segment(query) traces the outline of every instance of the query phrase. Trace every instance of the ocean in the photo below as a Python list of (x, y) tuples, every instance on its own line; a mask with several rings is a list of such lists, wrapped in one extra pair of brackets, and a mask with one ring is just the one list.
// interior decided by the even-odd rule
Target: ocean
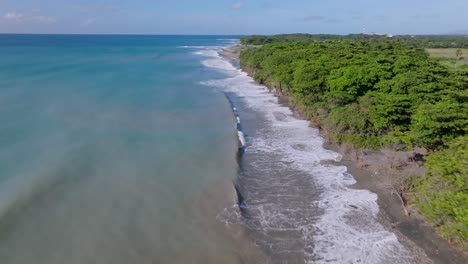
[(394, 235), (378, 222), (377, 196), (369, 191), (349, 188), (355, 181), (343, 166), (330, 165), (327, 161), (338, 161), (340, 154), (323, 148), (323, 140), (316, 129), (297, 117), (264, 87), (256, 84), (232, 62), (218, 54), (222, 48), (239, 42), (235, 36), (0, 35), (0, 263), (70, 264), (97, 263), (393, 263), (411, 263), (411, 256)]

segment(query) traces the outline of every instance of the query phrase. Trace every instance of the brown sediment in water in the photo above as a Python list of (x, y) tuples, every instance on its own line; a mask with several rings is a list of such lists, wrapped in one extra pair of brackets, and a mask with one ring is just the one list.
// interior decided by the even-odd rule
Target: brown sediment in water
[[(353, 188), (370, 190), (378, 195), (379, 215), (379, 221), (389, 230), (396, 234), (399, 240), (414, 256), (416, 263), (427, 263), (444, 264), (448, 263), (463, 264), (468, 262), (468, 256), (453, 247), (444, 239), (439, 236), (434, 229), (418, 214), (414, 208), (407, 206), (395, 186), (395, 176), (402, 175), (424, 175), (424, 167), (414, 159), (414, 152), (395, 151), (389, 150), (372, 151), (352, 148), (347, 146), (326, 142), (324, 147), (342, 154), (343, 159), (336, 164), (346, 166), (357, 182)], [(236, 45), (224, 49), (219, 55), (232, 62), (235, 66), (239, 66), (239, 56), (242, 45)], [(302, 114), (291, 106), (289, 97), (277, 92), (274, 88), (269, 87), (272, 93), (279, 98), (279, 103), (290, 107), (298, 118), (305, 119)], [(321, 136), (327, 140), (326, 132), (321, 130)]]
[(216, 251), (211, 252), (219, 252), (219, 254), (207, 256), (212, 259), (199, 263), (224, 263), (228, 264), (251, 263), (270, 263), (270, 261), (261, 249), (256, 246), (244, 224), (238, 205), (238, 199), (235, 187), (233, 182), (229, 180), (221, 180), (206, 187), (196, 201), (194, 209), (195, 221), (199, 221), (203, 232), (208, 237), (223, 237), (227, 242), (223, 247)]

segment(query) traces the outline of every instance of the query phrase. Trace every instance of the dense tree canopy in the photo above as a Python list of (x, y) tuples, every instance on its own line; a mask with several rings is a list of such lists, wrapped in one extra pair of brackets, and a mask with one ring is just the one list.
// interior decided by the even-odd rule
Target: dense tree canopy
[[(468, 211), (466, 207), (468, 201), (467, 176), (468, 160), (468, 70), (464, 68), (450, 68), (429, 57), (419, 42), (417, 46), (405, 40), (385, 40), (381, 39), (368, 41), (343, 39), (335, 36), (321, 35), (288, 35), (275, 37), (253, 37), (242, 40), (246, 43), (264, 44), (260, 47), (249, 46), (241, 52), (241, 67), (248, 72), (258, 81), (291, 96), (293, 104), (317, 125), (327, 130), (333, 141), (350, 144), (356, 147), (378, 148), (385, 146), (410, 149), (415, 146), (424, 147), (430, 150), (425, 177), (413, 182), (415, 201), (423, 214), (436, 225), (444, 236), (461, 244), (468, 249)], [(436, 45), (438, 38), (420, 38), (424, 45)], [(442, 44), (452, 40), (448, 37), (439, 37)], [(329, 41), (308, 41), (324, 38)], [(307, 41), (292, 41), (303, 38)]]
[[(339, 131), (339, 137), (351, 139), (355, 137), (343, 137), (343, 134), (355, 134), (364, 139), (359, 141), (358, 146), (376, 148), (388, 143), (416, 145), (432, 149), (439, 149), (448, 145), (449, 141), (465, 134), (468, 128), (468, 106), (467, 102), (468, 72), (464, 70), (447, 68), (429, 57), (423, 49), (401, 42), (376, 42), (345, 40), (337, 40), (325, 42), (274, 42), (261, 47), (244, 50), (241, 55), (241, 67), (251, 72), (256, 80), (275, 87), (285, 94), (290, 94), (300, 107), (306, 110), (310, 118), (318, 118), (324, 127), (335, 128), (338, 122), (347, 129)], [(336, 111), (343, 116), (347, 116), (347, 111), (351, 111), (354, 115), (367, 118), (355, 124), (351, 117), (344, 120), (335, 120)], [(330, 115), (318, 116), (316, 109), (326, 110)], [(402, 138), (395, 137), (395, 130)], [(376, 141), (374, 136), (378, 136), (380, 140)]]
[(427, 48), (468, 48), (468, 36), (458, 35), (418, 35), (414, 36), (404, 35), (389, 36), (385, 35), (365, 34), (334, 35), (331, 34), (285, 34), (281, 35), (272, 35), (274, 36), (257, 35), (249, 36), (241, 39), (242, 44), (247, 45), (262, 45), (277, 42), (285, 42), (302, 41), (311, 42), (309, 41), (319, 42), (335, 40), (355, 40), (379, 42), (386, 42), (390, 40), (396, 41), (416, 46)]
[(453, 240), (461, 244), (463, 248), (468, 249), (468, 182), (467, 178), (468, 172), (468, 136), (462, 136), (452, 141), (447, 149), (434, 153), (428, 157), (426, 166), (427, 172), (425, 176), (416, 182), (415, 195), (416, 201), (420, 209), (428, 219), (436, 224), (444, 237), (448, 239)]

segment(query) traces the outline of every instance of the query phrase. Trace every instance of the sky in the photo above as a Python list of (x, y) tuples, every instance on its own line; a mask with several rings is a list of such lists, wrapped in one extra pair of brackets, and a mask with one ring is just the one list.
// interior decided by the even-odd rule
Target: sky
[(401, 34), (449, 34), (453, 33), (468, 34), (468, 0), (288, 0), (79, 0), (0, 0), (0, 33), (40, 33), (103, 34), (223, 34), (227, 35), (295, 33), (328, 33), (337, 34), (360, 33)]

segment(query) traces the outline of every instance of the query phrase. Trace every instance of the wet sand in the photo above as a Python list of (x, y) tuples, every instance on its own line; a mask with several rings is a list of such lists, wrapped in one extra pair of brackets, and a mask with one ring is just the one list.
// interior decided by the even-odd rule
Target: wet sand
[[(410, 215), (406, 215), (399, 196), (392, 191), (390, 174), (399, 172), (395, 169), (389, 168), (393, 154), (385, 154), (379, 151), (373, 152), (366, 152), (367, 158), (363, 158), (356, 152), (361, 152), (361, 150), (351, 149), (342, 147), (335, 144), (327, 144), (326, 147), (342, 154), (344, 158), (339, 163), (347, 167), (349, 172), (354, 176), (357, 181), (353, 188), (370, 190), (378, 195), (378, 202), (380, 209), (380, 222), (397, 235), (401, 243), (415, 253), (420, 263), (428, 263), (421, 256), (425, 253), (434, 264), (448, 264), (446, 263), (460, 264), (467, 263), (467, 259), (462, 253), (451, 247), (447, 241), (440, 237), (430, 225), (425, 222), (421, 216), (417, 213), (415, 208), (405, 207)], [(415, 171), (420, 170), (422, 167), (415, 167)]]
[[(213, 259), (206, 259), (202, 263), (224, 263), (228, 264), (251, 263), (270, 263), (269, 258), (254, 242), (251, 238), (249, 232), (246, 228), (241, 215), (238, 205), (239, 203), (235, 187), (234, 182), (230, 180), (221, 180), (207, 186), (195, 202), (194, 213), (194, 221), (199, 222), (199, 225), (206, 237), (213, 239), (220, 236), (226, 239), (227, 243), (224, 247), (222, 252)], [(176, 260), (172, 263), (194, 263), (194, 259)]]
[[(467, 256), (455, 249), (445, 240), (439, 236), (431, 226), (424, 222), (423, 218), (412, 208), (406, 208), (410, 215), (406, 215), (401, 199), (392, 190), (392, 178), (388, 176), (400, 173), (411, 173), (416, 175), (420, 175), (424, 173), (424, 168), (419, 164), (407, 161), (407, 157), (411, 154), (406, 152), (374, 151), (375, 152), (349, 148), (336, 144), (326, 143), (325, 148), (338, 152), (343, 155), (343, 159), (336, 164), (346, 166), (357, 182), (353, 187), (359, 189), (364, 189), (372, 191), (378, 195), (378, 202), (380, 210), (379, 215), (379, 221), (389, 230), (395, 233), (402, 244), (410, 251), (414, 254), (416, 263), (427, 263), (444, 264), (449, 263), (460, 264), (467, 263), (468, 259)], [(241, 48), (240, 44), (226, 48), (219, 54), (226, 58), (235, 65), (239, 67), (239, 56)], [(282, 104), (289, 105), (289, 97), (278, 95), (272, 88), (272, 92), (279, 97)], [(325, 140), (327, 137), (323, 130), (321, 133)], [(296, 110), (295, 112), (300, 118), (301, 116)]]

